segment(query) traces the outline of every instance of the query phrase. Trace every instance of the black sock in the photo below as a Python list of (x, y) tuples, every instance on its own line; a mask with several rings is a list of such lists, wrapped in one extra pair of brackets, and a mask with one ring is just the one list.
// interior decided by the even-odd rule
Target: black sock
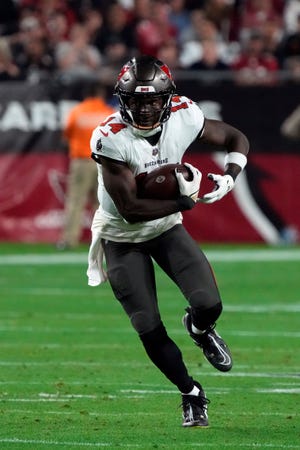
[(187, 369), (183, 361), (181, 352), (177, 345), (168, 336), (163, 324), (161, 323), (157, 328), (148, 333), (141, 335), (140, 338), (149, 357), (152, 361), (160, 370), (173, 384), (177, 386), (180, 392), (189, 392), (193, 389), (194, 383), (192, 377), (189, 376)]

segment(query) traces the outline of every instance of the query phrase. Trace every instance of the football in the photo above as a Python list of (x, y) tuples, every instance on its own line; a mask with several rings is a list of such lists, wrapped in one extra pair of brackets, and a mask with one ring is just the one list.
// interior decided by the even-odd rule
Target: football
[(142, 173), (136, 177), (137, 187), (137, 194), (139, 198), (148, 198), (165, 200), (176, 199), (180, 196), (179, 187), (175, 173), (175, 169), (182, 173), (185, 179), (191, 180), (193, 176), (190, 170), (184, 164), (168, 164), (158, 167), (160, 168), (155, 169), (149, 173)]

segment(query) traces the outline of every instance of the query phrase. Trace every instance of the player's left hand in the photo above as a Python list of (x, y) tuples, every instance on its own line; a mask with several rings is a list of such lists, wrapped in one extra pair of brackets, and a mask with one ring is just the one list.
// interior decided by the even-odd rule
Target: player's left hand
[(219, 200), (224, 197), (227, 193), (233, 189), (235, 182), (232, 177), (231, 175), (226, 175), (212, 174), (210, 173), (206, 176), (215, 183), (215, 187), (213, 191), (204, 195), (199, 201), (204, 203), (208, 203), (209, 204)]

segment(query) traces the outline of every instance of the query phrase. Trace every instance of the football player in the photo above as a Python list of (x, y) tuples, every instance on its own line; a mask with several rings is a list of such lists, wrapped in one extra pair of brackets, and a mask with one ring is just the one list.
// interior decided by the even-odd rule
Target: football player
[[(153, 363), (178, 389), (182, 397), (183, 427), (208, 426), (207, 398), (201, 384), (191, 376), (183, 360), (180, 349), (167, 333), (159, 311), (153, 262), (157, 263), (179, 288), (187, 301), (186, 313), (183, 318), (183, 324), (193, 341), (203, 352), (208, 361), (218, 370), (225, 372), (232, 368), (232, 358), (229, 348), (215, 330), (215, 324), (222, 311), (222, 302), (211, 267), (204, 254), (182, 225), (182, 212), (197, 207), (198, 202), (212, 203), (221, 199), (234, 187), (236, 178), (246, 165), (249, 146), (248, 140), (242, 132), (221, 121), (206, 119), (198, 105), (187, 97), (175, 95), (175, 85), (169, 69), (164, 63), (152, 57), (143, 55), (132, 59), (121, 70), (114, 90), (119, 99), (119, 112), (112, 114), (94, 130), (91, 140), (92, 157), (98, 162), (99, 176), (99, 208), (95, 213), (92, 229), (92, 242), (90, 246), (88, 276), (90, 285), (96, 285), (108, 278), (115, 296), (121, 304), (138, 334), (147, 354)], [(227, 151), (224, 162), (224, 174), (208, 174), (216, 187), (198, 200), (198, 194), (202, 175), (198, 169), (187, 163), (193, 175), (192, 181), (186, 181), (181, 173), (177, 173), (180, 195), (177, 200), (142, 199), (137, 196), (136, 176), (165, 164), (181, 162), (187, 148), (197, 139), (218, 146), (223, 146)], [(103, 250), (108, 274), (99, 263), (99, 256)]]

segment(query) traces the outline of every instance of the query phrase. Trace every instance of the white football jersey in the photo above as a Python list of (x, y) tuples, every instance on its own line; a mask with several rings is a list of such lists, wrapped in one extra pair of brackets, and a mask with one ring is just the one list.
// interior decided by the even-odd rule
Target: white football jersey
[[(91, 149), (93, 153), (127, 164), (135, 176), (146, 172), (148, 173), (162, 165), (182, 162), (182, 158), (186, 150), (195, 139), (202, 132), (204, 125), (204, 115), (200, 108), (189, 98), (181, 96), (175, 96), (172, 100), (171, 118), (162, 125), (162, 132), (157, 144), (152, 145), (133, 127), (124, 122), (119, 112), (113, 114), (94, 130), (91, 140)], [(100, 206), (95, 214), (92, 229), (104, 239), (122, 242), (140, 242), (154, 238), (182, 221), (182, 216), (180, 212), (159, 219), (131, 224), (126, 221), (119, 213), (112, 199), (107, 192), (103, 183), (101, 165), (98, 164), (98, 178), (99, 186), (98, 193)]]

